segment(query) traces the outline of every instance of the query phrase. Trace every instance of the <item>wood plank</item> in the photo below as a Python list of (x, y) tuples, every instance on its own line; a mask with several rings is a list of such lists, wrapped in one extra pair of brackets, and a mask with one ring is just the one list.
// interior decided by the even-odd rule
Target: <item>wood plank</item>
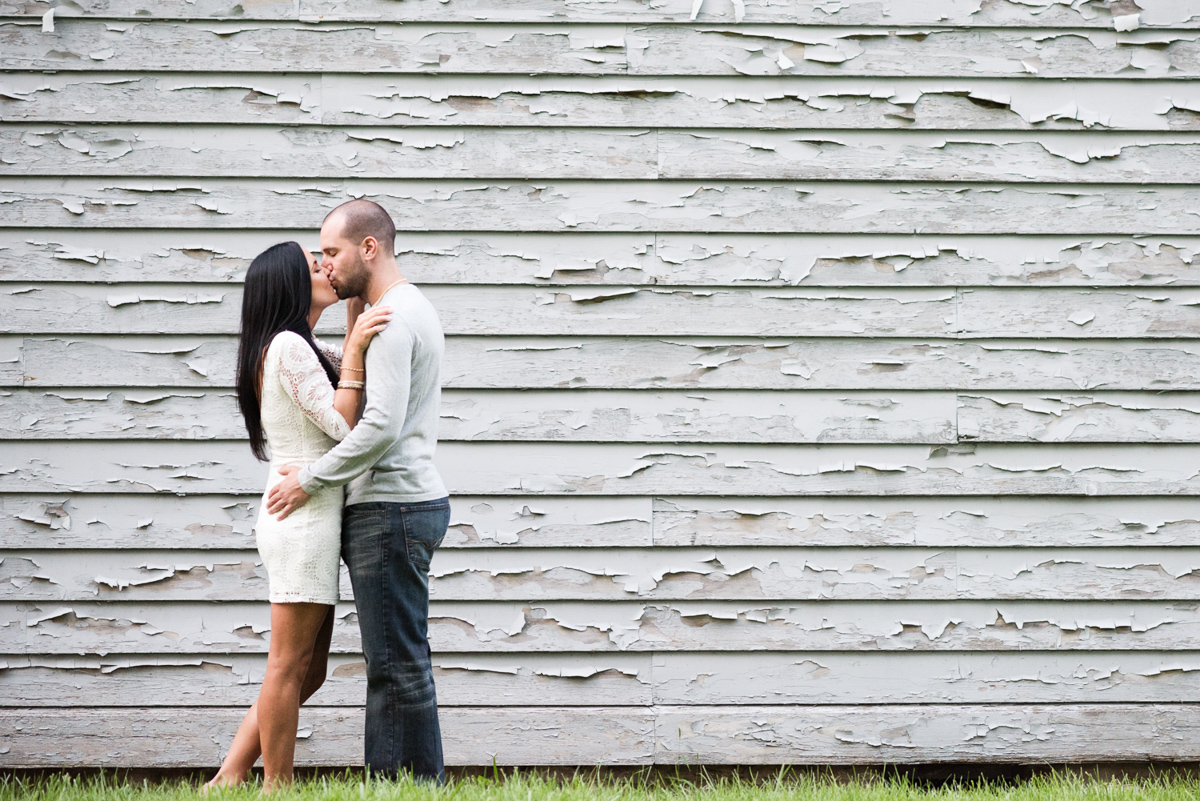
[[(1094, 239), (1034, 236), (929, 236), (781, 234), (767, 238), (750, 234), (569, 233), (565, 234), (407, 232), (397, 244), (398, 260), (404, 273), (417, 284), (489, 284), (661, 286), (988, 286), (1200, 286), (1200, 237), (1141, 238), (1102, 237)], [(294, 240), (315, 247), (316, 230), (178, 231), (106, 229), (37, 231), (0, 229), (0, 282), (217, 283), (240, 282), (252, 257), (275, 242)]]
[[(1196, 338), (1200, 333), (1200, 290), (1171, 288), (1155, 291), (1102, 288), (1081, 290), (1063, 287), (1029, 289), (871, 288), (848, 289), (790, 288), (684, 289), (623, 286), (565, 288), (423, 285), (421, 290), (440, 313), (446, 335), (565, 336), (706, 336), (717, 330), (727, 336), (884, 337), (1155, 338)], [(240, 288), (196, 283), (183, 287), (171, 284), (75, 285), (55, 283), (0, 286), (0, 334), (236, 334), (240, 324)], [(338, 307), (328, 311), (316, 330), (320, 336), (344, 333), (344, 316)]]
[(700, 498), (655, 498), (653, 543), (657, 546), (845, 546), (1018, 547), (1023, 548), (1113, 546), (1149, 547), (1200, 545), (1200, 520), (1192, 500), (1182, 497), (1132, 498), (1069, 497), (1043, 498)]
[[(835, 652), (532, 654), (513, 656), (483, 654), (434, 654), (433, 659), (439, 706), (643, 706), (653, 704), (834, 704), (1087, 703), (1102, 694), (1106, 702), (1195, 703), (1200, 696), (1200, 655), (1195, 652), (1146, 653), (1134, 652), (1059, 653)], [(257, 698), (266, 665), (265, 655), (235, 654), (214, 656), (0, 657), (0, 707), (94, 707), (247, 706)], [(365, 665), (360, 655), (334, 654), (330, 660), (328, 679), (306, 706), (361, 706), (366, 693)]]
[[(658, 132), (659, 176), (666, 179), (725, 178), (796, 180), (894, 180), (1055, 182), (1100, 183), (1177, 183), (1170, 173), (1186, 176), (1200, 154), (1200, 144), (1185, 134), (1119, 134), (1078, 131), (1029, 135), (982, 133), (951, 135), (945, 133), (901, 132), (842, 133), (823, 130), (785, 132), (746, 130), (702, 131), (664, 130)], [(14, 160), (20, 164), (24, 153), (16, 153)]]
[(963, 440), (1022, 442), (1200, 442), (1200, 398), (1192, 393), (1105, 393), (1069, 394), (989, 393), (985, 395), (958, 395), (958, 432)]
[[(449, 339), (442, 374), (443, 387), (454, 389), (626, 389), (811, 389), (1016, 391), (1163, 390), (1200, 390), (1200, 348), (1187, 341), (1170, 342), (1037, 340), (951, 341), (859, 339), (693, 339), (454, 337)], [(0, 335), (0, 386), (73, 388), (121, 385), (127, 388), (228, 387), (233, 384), (236, 343), (231, 337), (191, 336), (84, 336), (33, 338)]]
[[(781, 4), (763, 0), (746, 0), (740, 10), (731, 3), (706, 2), (695, 12), (691, 0), (664, 0), (651, 7), (633, 0), (581, 0), (566, 7), (552, 0), (511, 0), (500, 8), (478, 0), (457, 0), (453, 3), (418, 0), (397, 5), (383, 0), (349, 3), (344, 0), (306, 0), (301, 3), (266, 1), (243, 7), (232, 0), (216, 0), (148, 2), (144, 0), (80, 0), (72, 5), (55, 7), (58, 15), (73, 16), (193, 19), (206, 17), (280, 20), (316, 17), (326, 19), (376, 19), (407, 22), (472, 22), (482, 20), (522, 22), (688, 22), (694, 17), (701, 22), (730, 22), (826, 25), (870, 25), (880, 22), (879, 4), (870, 0), (846, 0), (835, 7), (813, 0)], [(1114, 12), (1107, 8), (1077, 7), (1058, 4), (1031, 7), (1020, 4), (985, 5), (977, 10), (971, 4), (923, 5), (887, 7), (886, 22), (898, 25), (974, 27), (1069, 27), (1112, 29)], [(1138, 0), (1138, 25), (1192, 29), (1200, 24), (1186, 8), (1166, 0)], [(52, 7), (48, 0), (5, 0), (0, 9), (3, 15), (40, 15)]]
[(1003, 333), (1018, 336), (1081, 337), (1153, 337), (1163, 335), (1195, 336), (1200, 333), (1200, 317), (1195, 308), (1200, 302), (1200, 296), (1177, 290), (1151, 292), (1122, 290), (1080, 291), (1045, 289), (1030, 291), (999, 289), (964, 289), (959, 293), (958, 318), (961, 330), (968, 335), (988, 334), (995, 336)]
[[(533, 765), (721, 763), (740, 764), (856, 764), (957, 762), (1190, 761), (1196, 759), (1195, 710), (1191, 704), (1092, 704), (1060, 705), (803, 706), (579, 708), (543, 707), (525, 711), (484, 708), (449, 708), (443, 713), (442, 734), (448, 765)], [(80, 752), (104, 767), (216, 767), (242, 714), (240, 709), (174, 708), (144, 714), (136, 710), (17, 710), (2, 712), (5, 767), (56, 768), (70, 766)], [(298, 765), (348, 765), (361, 764), (362, 710), (336, 707), (305, 709), (299, 721), (305, 735), (297, 744)]]
[(41, 125), (11, 124), (0, 130), (0, 175), (73, 176), (299, 177), (337, 179), (352, 176), (371, 178), (572, 179), (686, 179), (1046, 182), (1192, 184), (1199, 178), (1200, 144), (1197, 134), (1175, 133), (1054, 132), (1027, 134), (976, 133), (958, 136), (916, 131), (833, 133), (824, 130), (758, 131), (610, 129), (409, 128), (345, 127), (206, 126), (202, 127)]
[[(710, 290), (623, 287), (562, 289), (424, 285), (421, 290), (439, 312), (446, 335), (566, 336), (577, 335), (656, 336), (706, 336), (716, 330), (732, 336), (947, 336), (956, 333), (956, 292), (949, 288), (863, 289), (855, 291), (787, 288)], [(241, 289), (219, 285), (48, 285), (14, 285), (0, 288), (0, 333), (41, 334), (237, 334), (240, 325)], [(1183, 296), (1175, 303), (1146, 304), (1147, 325), (1132, 331), (1164, 336), (1200, 332), (1200, 322), (1189, 326), (1192, 294), (1172, 289)], [(1044, 301), (1049, 316), (1062, 316), (1064, 307), (1084, 303), (1103, 307), (1104, 298), (1093, 304), (1093, 294), (1065, 291), (1059, 303)], [(997, 314), (988, 329), (1000, 335), (1039, 336), (1038, 320), (1006, 327)], [(315, 331), (320, 335), (341, 335), (345, 331), (342, 309), (332, 308)], [(1128, 295), (1122, 295), (1108, 304), (1119, 309)], [(1008, 295), (1009, 304), (1021, 302), (1019, 296)], [(1107, 329), (1102, 322), (1094, 328), (1103, 335)]]
[(1007, 76), (1055, 78), (1194, 78), (1197, 74), (1197, 35), (1186, 31), (1064, 31), (1047, 34), (1039, 29), (897, 29), (893, 27), (844, 27), (659, 25), (655, 26), (534, 24), (488, 25), (425, 23), (128, 21), (117, 24), (82, 18), (63, 18), (52, 35), (55, 48), (49, 51), (38, 19), (0, 23), (0, 68), (25, 70), (190, 71), (200, 62), (224, 71), (314, 71), (408, 73), (532, 73), (586, 75), (833, 75), (882, 77)]
[[(62, 767), (79, 764), (81, 754), (90, 763), (105, 767), (217, 767), (236, 730), (245, 710), (200, 708), (146, 710), (0, 710), (1, 767)], [(503, 710), (492, 707), (449, 707), (439, 713), (446, 764), (453, 765), (650, 764), (654, 755), (653, 715), (648, 709), (623, 707), (571, 708), (545, 707)], [(357, 765), (362, 763), (363, 716), (361, 707), (304, 708), (298, 725), (304, 734), (297, 740), (296, 765)]]
[[(713, 392), (596, 391), (588, 390), (526, 390), (518, 393), (448, 390), (443, 393), (439, 440), (502, 441), (645, 442), (656, 441), (793, 443), (810, 442), (956, 442), (954, 393), (890, 393), (873, 397), (870, 393), (717, 391)], [(172, 391), (0, 389), (0, 439), (243, 439), (247, 436), (232, 392), (215, 390)]]
[[(77, 551), (108, 548), (187, 549), (242, 549), (253, 546), (252, 526), (257, 519), (260, 495), (90, 495), (73, 493), (57, 496), (0, 495), (0, 548), (51, 548)], [(457, 495), (452, 498), (452, 518), (442, 549), (506, 546), (543, 547), (568, 546), (575, 548), (651, 546), (651, 499), (634, 497), (599, 498), (511, 497), (477, 497)]]
[[(1200, 650), (1200, 616), (1195, 602), (1129, 601), (821, 601), (745, 602), (708, 600), (689, 602), (433, 602), (430, 614), (430, 638), (433, 652), (518, 654), (558, 652), (663, 651), (741, 652), (798, 651), (1157, 651)], [(41, 656), (60, 655), (266, 653), (269, 645), (269, 604), (238, 602), (196, 604), (93, 602), (54, 604), (0, 602), (0, 654)], [(352, 604), (338, 606), (332, 649), (334, 653), (361, 654), (357, 621)]]
[[(1139, 548), (1026, 549), (1010, 546), (1003, 548), (942, 549), (906, 548), (790, 548), (540, 549), (438, 550), (430, 567), (430, 599), (450, 601), (620, 601), (634, 598), (671, 601), (712, 600), (756, 601), (801, 600), (1104, 600), (1111, 599), (1200, 600), (1200, 548)], [(130, 550), (89, 552), (85, 562), (71, 551), (5, 551), (0, 554), (0, 600), (46, 603), (104, 600), (195, 602), (199, 601), (267, 601), (267, 572), (257, 551)], [(342, 569), (340, 598), (352, 600), (349, 575)]]
[(756, 76), (753, 82), (730, 76), (592, 76), (586, 83), (569, 76), (475, 75), (410, 75), (400, 82), (388, 75), (333, 73), (220, 74), (191, 72), (146, 74), (102, 72), (8, 72), (0, 89), (0, 119), (12, 122), (85, 123), (320, 124), (344, 126), (625, 127), (710, 127), (762, 129), (1073, 130), (1099, 125), (1112, 129), (1200, 131), (1200, 99), (1173, 80), (1153, 79), (1049, 82), (1033, 77), (992, 79), (961, 75), (950, 78), (858, 78), (805, 76)]
[(653, 654), (653, 692), (656, 704), (768, 704), (828, 704), (867, 705), (881, 704), (1040, 703), (1087, 703), (1102, 695), (1106, 702), (1192, 702), (1198, 695), (1194, 675), (1200, 665), (1196, 654), (1184, 652), (1150, 654), (1136, 653), (888, 653), (718, 653), (688, 654), (667, 652)]
[(356, 179), (316, 184), (298, 180), (33, 178), (17, 179), (0, 178), (0, 227), (68, 227), (245, 228), (316, 227), (330, 209), (358, 195), (382, 204), (405, 230), (491, 230), (692, 233), (1049, 234), (1094, 235), (1200, 235), (1200, 221), (1192, 211), (1200, 202), (1200, 189), (1178, 187), (916, 184), (649, 181), (608, 183), (560, 181), (541, 183)]
[[(1200, 479), (1194, 467), (1200, 457), (1200, 445), (1080, 444), (1050, 449), (1038, 444), (890, 445), (709, 445), (445, 442), (438, 448), (437, 465), (451, 493), (469, 495), (735, 495), (758, 496), (805, 495), (1200, 495)], [(242, 442), (141, 441), (76, 443), (35, 441), (7, 443), (0, 457), (0, 493), (94, 493), (251, 494), (266, 486), (268, 466), (256, 461)]]
[(893, 28), (789, 28), (784, 26), (743, 28), (688, 26), (635, 27), (626, 40), (629, 73), (650, 75), (679, 74), (918, 76), (972, 75), (986, 77), (1037, 75), (1044, 78), (1157, 77), (1188, 75), (1194, 68), (1197, 40), (1187, 33), (1136, 31), (1130, 33), (1070, 31), (1046, 36), (1035, 30), (1009, 29), (897, 30)]
[(659, 749), (657, 759), (667, 763), (684, 760), (691, 764), (836, 764), (966, 762), (994, 763), (1017, 762), (1079, 763), (1117, 761), (1190, 760), (1200, 753), (1195, 741), (1195, 709), (1177, 704), (1093, 704), (1001, 707), (989, 705), (954, 706), (730, 707), (657, 707), (655, 720)]
[[(638, 179), (659, 177), (657, 137), (652, 130), (534, 130), (483, 128), (460, 129), (430, 128), (398, 131), (394, 128), (281, 128), (256, 126), (154, 127), (8, 126), (0, 132), (0, 175), (84, 175), (222, 177), (282, 177), (341, 178), (349, 175), (386, 178), (524, 178)], [(1143, 165), (1165, 180), (1171, 171), (1155, 166), (1164, 158), (1187, 155), (1187, 142), (1169, 147), (1155, 143), (1138, 152)], [(1137, 166), (1122, 164), (1125, 172)]]
[[(464, 548), (708, 546), (861, 547), (888, 546), (963, 547), (1133, 547), (1200, 546), (1200, 524), (1193, 499), (1185, 497), (923, 498), (695, 498), (504, 496), (455, 496), (451, 498), (452, 520), (442, 550)], [(253, 546), (251, 527), (259, 509), (257, 495), (0, 495), (0, 549), (241, 549)]]
[[(266, 667), (265, 655), (257, 654), (219, 656), (112, 656), (101, 658), (59, 657), (0, 657), (0, 707), (99, 707), (248, 706), (258, 697)], [(439, 706), (640, 706), (652, 703), (650, 654), (523, 654), (518, 657), (486, 654), (439, 654), (432, 657)], [(326, 682), (307, 706), (362, 706), (366, 695), (366, 664), (360, 654), (332, 654)], [(1134, 656), (1123, 661), (1150, 670), (1168, 663), (1165, 659)], [(1141, 676), (1130, 676), (1131, 682), (1146, 682)]]
[(627, 69), (623, 26), (458, 26), (449, 30), (445, 24), (244, 22), (134, 21), (110, 23), (84, 18), (64, 18), (56, 24), (52, 38), (53, 48), (48, 51), (40, 20), (0, 22), (0, 69), (65, 69), (73, 71), (194, 71), (199, 63), (219, 71), (289, 72), (294, 70), (404, 73), (441, 72), (497, 72), (577, 74), (624, 74)]

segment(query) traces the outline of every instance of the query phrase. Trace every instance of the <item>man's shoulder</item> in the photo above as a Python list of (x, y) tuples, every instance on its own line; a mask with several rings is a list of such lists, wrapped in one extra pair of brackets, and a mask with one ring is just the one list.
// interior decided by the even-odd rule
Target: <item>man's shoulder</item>
[(435, 331), (440, 334), (441, 330), (440, 320), (435, 307), (416, 285), (407, 284), (396, 289), (404, 292), (398, 292), (395, 300), (389, 297), (387, 303), (393, 307), (393, 322), (398, 320), (417, 337)]

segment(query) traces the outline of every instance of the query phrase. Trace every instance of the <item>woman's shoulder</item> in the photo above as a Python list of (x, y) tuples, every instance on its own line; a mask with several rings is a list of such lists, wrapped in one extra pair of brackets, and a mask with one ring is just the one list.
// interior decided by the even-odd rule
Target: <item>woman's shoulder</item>
[(275, 351), (282, 351), (286, 349), (292, 349), (298, 346), (309, 347), (305, 339), (299, 334), (293, 331), (285, 330), (277, 333), (273, 336), (268, 346), (268, 353)]
[(285, 330), (274, 335), (266, 350), (266, 361), (281, 364), (312, 361), (318, 361), (316, 356), (310, 344), (300, 335), (295, 332)]

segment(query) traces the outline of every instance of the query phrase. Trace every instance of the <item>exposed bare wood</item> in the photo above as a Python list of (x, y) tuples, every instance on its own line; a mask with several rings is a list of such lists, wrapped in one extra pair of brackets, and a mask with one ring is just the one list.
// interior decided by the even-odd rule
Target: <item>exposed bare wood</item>
[[(888, 286), (1194, 286), (1200, 284), (1200, 241), (1196, 237), (1140, 238), (1101, 237), (1096, 239), (1028, 236), (775, 235), (768, 238), (755, 234), (458, 233), (408, 232), (397, 245), (400, 268), (417, 284), (490, 284), (662, 286)], [(0, 280), (20, 282), (230, 283), (240, 281), (253, 255), (280, 241), (295, 240), (315, 248), (315, 230), (216, 231), (76, 230), (0, 232)]]
[[(887, 601), (786, 601), (762, 602), (705, 600), (690, 602), (433, 602), (429, 618), (433, 652), (516, 654), (556, 652), (586, 653), (616, 651), (867, 651), (1159, 651), (1200, 650), (1200, 614), (1194, 601)], [(0, 603), (0, 653), (16, 655), (201, 654), (266, 653), (269, 642), (269, 604), (231, 602), (208, 604), (94, 602), (46, 603)], [(352, 604), (339, 604), (332, 646), (335, 653), (361, 654), (358, 626)]]
[(531, 232), (608, 231), (675, 233), (766, 233), (979, 234), (1178, 235), (1200, 234), (1200, 222), (1192, 212), (1200, 201), (1200, 189), (1177, 187), (1138, 188), (1134, 186), (899, 184), (685, 181), (517, 183), (363, 179), (318, 183), (289, 179), (235, 181), (231, 179), (100, 179), (0, 178), (0, 227), (41, 227), (278, 228), (288, 226), (316, 228), (329, 210), (357, 195), (380, 203), (394, 215), (403, 230), (499, 230), (517, 228)]
[(194, 70), (198, 62), (222, 71), (289, 71), (295, 69), (295, 52), (305, 52), (304, 69), (315, 71), (411, 73), (490, 73), (693, 75), (942, 76), (1080, 78), (1113, 77), (1196, 77), (1197, 35), (1187, 31), (1042, 31), (1038, 29), (992, 29), (758, 26), (535, 25), (415, 23), (157, 22), (134, 20), (113, 24), (82, 18), (64, 18), (52, 34), (53, 49), (49, 51), (38, 19), (0, 22), (0, 68), (126, 71)]
[[(1200, 348), (1187, 341), (1170, 342), (1038, 340), (971, 341), (791, 339), (694, 339), (451, 337), (442, 373), (444, 386), (455, 389), (535, 389), (566, 388), (747, 389), (929, 390), (1064, 391), (1119, 390), (1200, 390)], [(121, 384), (127, 387), (230, 387), (232, 383), (237, 343), (230, 337), (192, 336), (27, 338), (0, 335), (0, 386), (94, 387)]]
[(1093, 127), (1134, 130), (1200, 131), (1200, 100), (1172, 80), (1046, 81), (1036, 78), (856, 78), (799, 76), (703, 77), (594, 76), (584, 83), (574, 77), (502, 75), (409, 75), (402, 81), (385, 74), (310, 73), (262, 74), (71, 72), (8, 72), (0, 85), (0, 118), (7, 121), (105, 123), (245, 123), (418, 126), (661, 127), (718, 127), (754, 130), (770, 129), (1071, 130)]
[[(703, 600), (979, 600), (994, 599), (1091, 600), (1124, 599), (1200, 600), (1200, 549), (1168, 548), (1023, 549), (1010, 546), (990, 549), (859, 548), (837, 549), (822, 548), (620, 549), (509, 549), (438, 551), (431, 566), (430, 598), (449, 601), (542, 600), (618, 601), (633, 598), (674, 601)], [(122, 551), (93, 551), (84, 562), (71, 551), (5, 551), (0, 559), (0, 600), (31, 602), (109, 600), (148, 601), (266, 601), (268, 575), (256, 551)], [(340, 597), (351, 600), (350, 580), (343, 569)]]
[[(444, 392), (439, 438), (443, 441), (594, 441), (791, 442), (955, 442), (955, 396), (951, 393), (891, 393), (875, 396), (860, 393), (668, 392), (527, 390), (519, 393), (451, 390)], [(246, 433), (232, 393), (228, 391), (43, 390), (0, 390), (0, 439), (245, 439)]]

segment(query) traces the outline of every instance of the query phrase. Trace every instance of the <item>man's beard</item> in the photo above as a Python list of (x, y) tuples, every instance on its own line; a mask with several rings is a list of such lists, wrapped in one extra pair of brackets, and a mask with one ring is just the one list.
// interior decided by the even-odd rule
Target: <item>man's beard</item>
[(353, 297), (364, 295), (369, 282), (369, 272), (365, 263), (357, 252), (354, 255), (354, 263), (349, 271), (338, 275), (338, 283), (334, 288), (338, 297), (343, 300)]

